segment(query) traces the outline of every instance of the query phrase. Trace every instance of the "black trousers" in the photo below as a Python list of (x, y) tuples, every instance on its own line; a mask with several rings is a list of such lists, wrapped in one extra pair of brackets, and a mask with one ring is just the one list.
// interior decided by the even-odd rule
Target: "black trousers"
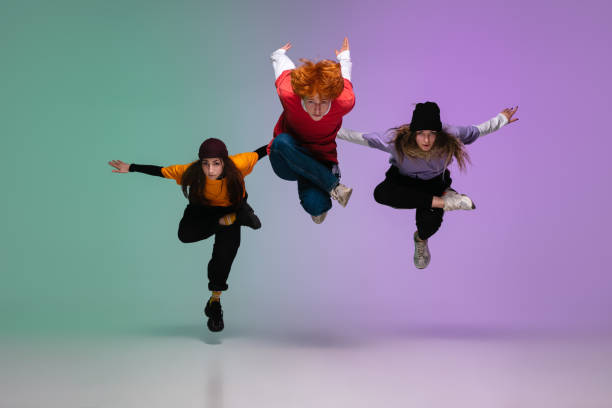
[(236, 208), (224, 207), (213, 207), (189, 204), (186, 208), (179, 224), (178, 233), (179, 240), (184, 243), (192, 243), (206, 239), (214, 235), (215, 239), (211, 258), (208, 264), (208, 289), (212, 291), (223, 291), (228, 289), (227, 280), (234, 260), (240, 245), (240, 226), (237, 222), (228, 226), (220, 225), (219, 220), (223, 215), (234, 212)]
[(432, 179), (424, 180), (401, 175), (395, 166), (391, 166), (385, 175), (385, 180), (378, 185), (374, 191), (374, 198), (378, 203), (399, 209), (416, 209), (416, 224), (419, 237), (424, 240), (429, 238), (437, 232), (442, 223), (444, 211), (439, 208), (431, 208), (433, 196), (441, 196), (444, 191), (451, 185), (452, 181), (448, 169), (444, 173)]

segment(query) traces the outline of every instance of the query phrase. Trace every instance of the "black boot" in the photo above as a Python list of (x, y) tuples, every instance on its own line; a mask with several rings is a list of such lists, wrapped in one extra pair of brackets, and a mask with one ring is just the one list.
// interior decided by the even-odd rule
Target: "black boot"
[(207, 301), (204, 311), (205, 315), (209, 318), (207, 322), (207, 326), (211, 332), (218, 332), (224, 329), (223, 313), (220, 301), (218, 300), (212, 300), (212, 298)]
[(240, 209), (237, 213), (237, 222), (241, 225), (247, 226), (255, 230), (261, 228), (261, 223), (259, 219), (250, 205), (246, 202), (244, 202)]

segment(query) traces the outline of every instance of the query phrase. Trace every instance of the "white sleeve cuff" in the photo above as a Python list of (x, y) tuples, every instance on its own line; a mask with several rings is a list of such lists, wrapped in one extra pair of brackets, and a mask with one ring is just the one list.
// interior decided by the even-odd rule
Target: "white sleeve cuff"
[(275, 79), (278, 79), (281, 73), (286, 70), (290, 70), (295, 68), (294, 64), (288, 56), (286, 56), (286, 50), (281, 48), (272, 53), (270, 57), (273, 67), (275, 75)]
[(368, 142), (364, 139), (362, 131), (360, 132), (344, 128), (341, 128), (337, 134), (337, 138), (348, 141), (354, 143), (363, 145), (368, 146)]
[(337, 55), (337, 59), (339, 62), (341, 66), (341, 71), (343, 78), (348, 79), (350, 82), (351, 80), (352, 63), (351, 61), (350, 54), (350, 50), (345, 50)]
[(509, 122), (506, 116), (501, 113), (500, 112), (497, 116), (489, 120), (476, 126), (480, 132), (480, 136), (483, 136), (498, 130)]

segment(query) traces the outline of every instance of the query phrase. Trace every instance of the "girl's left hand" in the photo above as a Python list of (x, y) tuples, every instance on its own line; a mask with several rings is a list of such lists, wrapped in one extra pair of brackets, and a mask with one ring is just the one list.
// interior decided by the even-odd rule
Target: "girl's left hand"
[(112, 170), (112, 172), (119, 173), (128, 173), (129, 171), (130, 164), (122, 162), (121, 160), (113, 160), (108, 162), (109, 166), (115, 167), (116, 170)]
[(507, 108), (501, 111), (503, 112), (501, 112), (508, 120), (508, 124), (518, 121), (518, 118), (513, 118), (513, 115), (517, 112), (518, 108), (518, 106), (517, 106), (513, 108)]

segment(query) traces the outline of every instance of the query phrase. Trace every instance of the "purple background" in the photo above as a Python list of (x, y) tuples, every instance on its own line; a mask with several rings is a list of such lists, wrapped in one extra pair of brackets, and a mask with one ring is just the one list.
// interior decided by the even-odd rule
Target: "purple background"
[[(608, 238), (611, 218), (607, 209), (609, 190), (604, 184), (611, 171), (607, 156), (611, 144), (604, 127), (610, 108), (609, 6), (603, 3), (557, 4), (546, 2), (445, 2), (407, 2), (345, 3), (341, 9), (321, 11), (321, 22), (298, 32), (283, 21), (276, 44), (291, 40), (295, 46), (288, 54), (294, 59), (319, 56), (324, 46), (339, 47), (342, 36), (348, 34), (351, 45), (357, 106), (345, 119), (343, 126), (364, 131), (382, 130), (409, 121), (413, 103), (431, 100), (440, 104), (443, 121), (458, 125), (476, 124), (488, 119), (507, 106), (519, 105), (519, 121), (468, 146), (473, 164), (465, 174), (453, 170), (454, 188), (471, 196), (479, 206), (475, 212), (448, 212), (441, 230), (429, 241), (433, 259), (429, 268), (421, 272), (412, 266), (414, 212), (393, 210), (376, 204), (370, 195), (388, 167), (385, 153), (338, 141), (344, 183), (356, 188), (347, 210), (335, 207), (321, 229), (302, 227), (315, 237), (311, 239), (296, 235), (291, 247), (282, 247), (283, 259), (292, 259), (304, 252), (313, 255), (294, 269), (323, 279), (305, 290), (317, 299), (312, 307), (328, 315), (341, 314), (332, 320), (337, 324), (342, 317), (375, 326), (435, 328), (453, 326), (490, 328), (612, 328)], [(266, 219), (274, 215), (270, 208), (260, 209)], [(317, 244), (329, 252), (323, 256), (317, 251)], [(278, 234), (270, 228), (262, 234)]]

